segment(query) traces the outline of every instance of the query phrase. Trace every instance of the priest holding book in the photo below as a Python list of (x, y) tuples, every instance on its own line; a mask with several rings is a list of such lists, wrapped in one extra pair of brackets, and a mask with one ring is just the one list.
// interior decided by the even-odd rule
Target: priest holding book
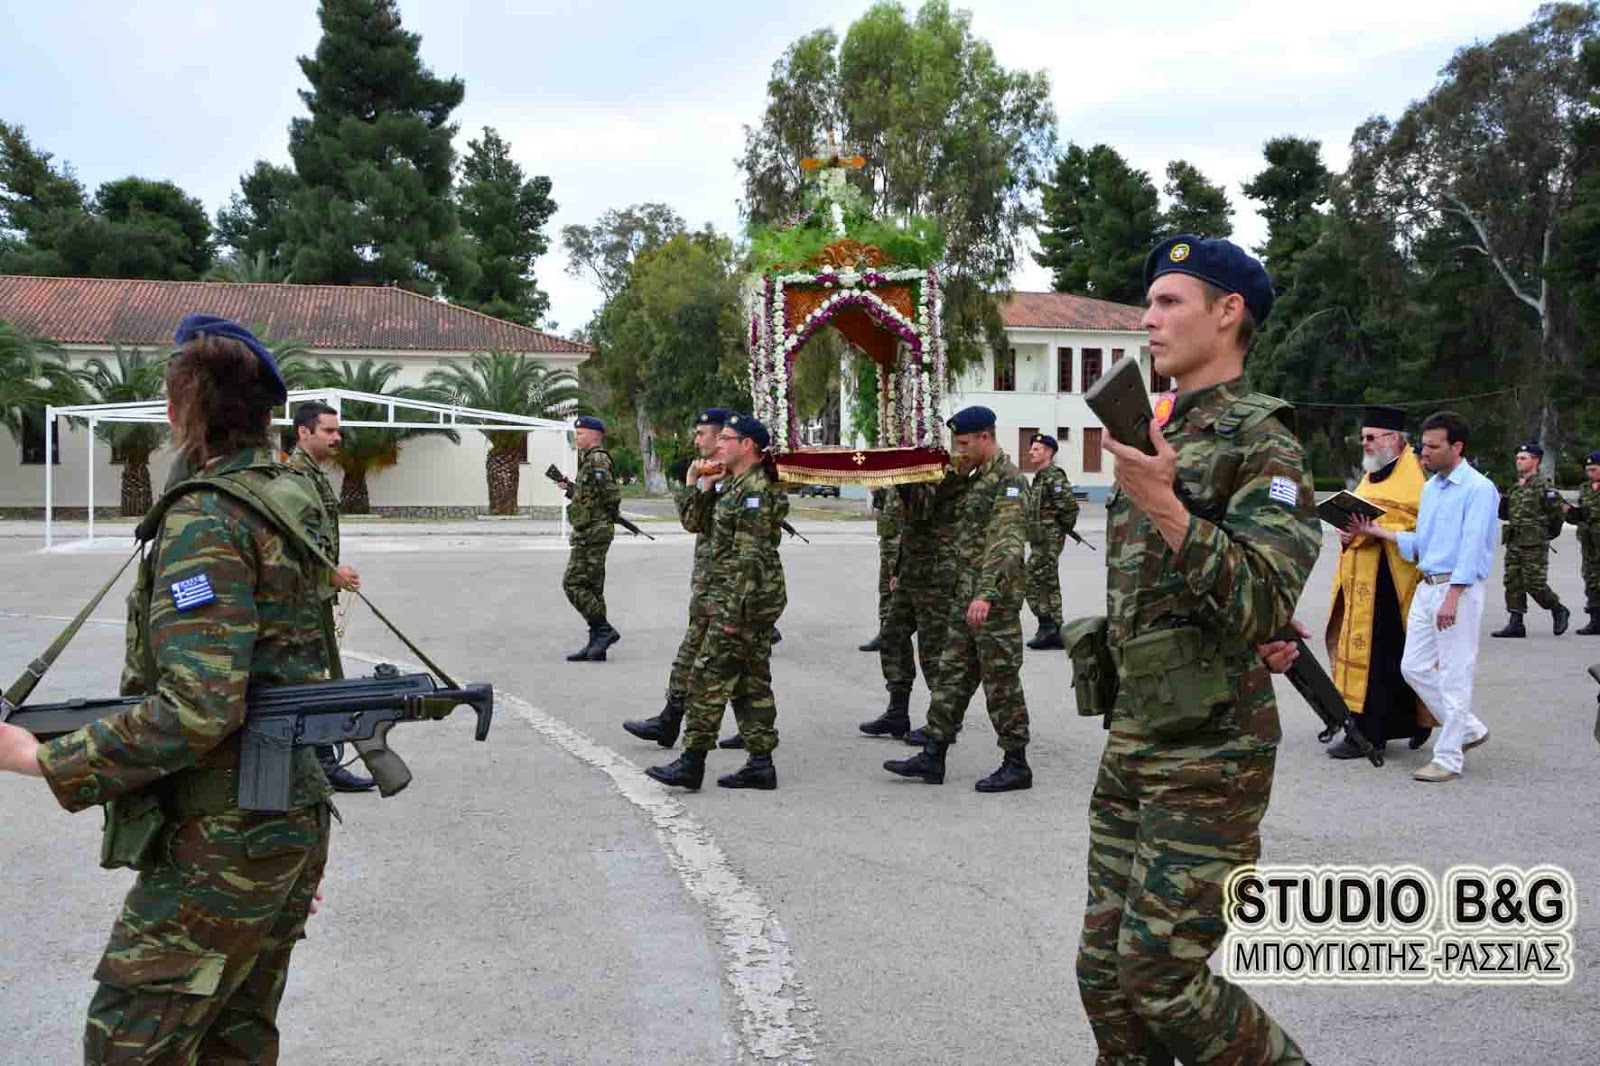
[[(1353, 534), (1340, 525), (1341, 552), (1326, 637), (1334, 679), (1364, 735), (1381, 751), (1389, 739), (1410, 737), (1413, 749), (1425, 742), (1435, 721), (1404, 679), (1401, 669), (1407, 615), (1420, 577), (1416, 564), (1404, 560), (1395, 541)], [(1371, 407), (1363, 417), (1360, 436), (1365, 474), (1353, 494), (1383, 510), (1376, 520), (1381, 528), (1398, 532), (1415, 531), (1426, 473), (1406, 436), (1403, 410), (1391, 407)], [(1361, 751), (1345, 736), (1327, 750), (1334, 759), (1360, 759)]]

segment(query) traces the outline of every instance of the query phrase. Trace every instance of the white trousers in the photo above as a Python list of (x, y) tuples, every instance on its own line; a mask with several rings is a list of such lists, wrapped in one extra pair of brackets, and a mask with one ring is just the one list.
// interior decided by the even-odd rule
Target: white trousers
[(1436, 615), (1451, 587), (1447, 584), (1418, 584), (1408, 615), (1406, 641), (1401, 666), (1403, 677), (1442, 725), (1433, 746), (1433, 762), (1450, 771), (1461, 772), (1463, 765), (1463, 744), (1481, 738), (1489, 730), (1471, 711), (1473, 683), (1483, 609), (1482, 582), (1466, 587), (1459, 599), (1455, 624), (1443, 632), (1437, 628)]

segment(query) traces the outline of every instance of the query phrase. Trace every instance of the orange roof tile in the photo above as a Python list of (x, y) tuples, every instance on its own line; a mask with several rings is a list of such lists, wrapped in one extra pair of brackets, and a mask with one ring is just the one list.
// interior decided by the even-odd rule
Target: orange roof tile
[(1012, 328), (1121, 331), (1142, 332), (1140, 321), (1144, 308), (1058, 292), (1015, 292), (1001, 297), (1001, 312), (1005, 325)]

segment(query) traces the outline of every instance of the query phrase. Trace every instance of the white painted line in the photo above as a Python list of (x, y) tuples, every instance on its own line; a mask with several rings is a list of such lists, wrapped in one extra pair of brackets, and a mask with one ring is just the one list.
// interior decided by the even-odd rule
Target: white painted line
[[(670, 861), (689, 893), (705, 910), (722, 943), (725, 975), (736, 1002), (740, 1025), (738, 1061), (804, 1063), (813, 1061), (814, 1034), (810, 1006), (796, 971), (786, 935), (776, 915), (755, 890), (736, 872), (708, 829), (660, 785), (623, 756), (519, 698), (497, 690), (496, 706), (509, 710), (563, 750), (608, 776), (619, 794), (649, 817)], [(397, 661), (345, 649), (342, 655), (370, 663)], [(422, 669), (409, 664), (396, 663), (406, 669)]]

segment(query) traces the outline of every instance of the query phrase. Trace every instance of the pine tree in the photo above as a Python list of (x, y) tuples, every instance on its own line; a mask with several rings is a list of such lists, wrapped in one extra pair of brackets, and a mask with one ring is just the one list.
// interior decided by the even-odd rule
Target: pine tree
[(1160, 218), (1156, 189), (1147, 174), (1129, 166), (1120, 154), (1105, 144), (1086, 150), (1070, 144), (1043, 193), (1044, 221), (1039, 236), (1042, 251), (1034, 257), (1042, 265), (1052, 269), (1054, 289), (1118, 302), (1141, 303), (1144, 292), (1142, 269), (1144, 259), (1157, 237)]
[(557, 206), (550, 197), (551, 179), (542, 175), (527, 180), (521, 167), (511, 158), (510, 146), (494, 129), (485, 127), (482, 139), (470, 141), (457, 195), (461, 223), (478, 269), (475, 281), (465, 286), (451, 286), (448, 293), (454, 301), (493, 316), (530, 326), (537, 325), (548, 307), (548, 295), (539, 288), (533, 273), (534, 262), (550, 246), (544, 228)]
[(1231, 209), (1224, 187), (1213, 184), (1193, 165), (1183, 160), (1173, 160), (1167, 167), (1167, 183), (1163, 188), (1171, 203), (1164, 219), (1163, 230), (1167, 235), (1185, 233), (1208, 237), (1227, 237), (1232, 234)]
[(286, 219), (287, 238), (283, 256), (295, 280), (302, 283), (395, 284), (433, 296), (445, 281), (465, 286), (475, 269), (466, 253), (451, 194), (455, 126), (448, 119), (465, 94), (461, 80), (437, 78), (419, 59), (420, 36), (403, 30), (395, 0), (322, 0), (318, 14), (324, 32), (315, 55), (298, 60), (311, 88), (300, 94), (311, 115), (290, 122), (290, 151), (302, 188), (294, 194)]

